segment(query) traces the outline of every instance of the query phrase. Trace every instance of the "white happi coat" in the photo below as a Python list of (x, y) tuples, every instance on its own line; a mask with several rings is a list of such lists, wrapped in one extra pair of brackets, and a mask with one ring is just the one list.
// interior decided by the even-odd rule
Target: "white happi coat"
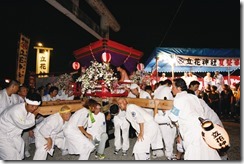
[(138, 135), (140, 132), (140, 128), (139, 123), (144, 123), (144, 134), (143, 136), (144, 140), (140, 141), (136, 141), (136, 142), (133, 149), (133, 153), (150, 153), (150, 145), (152, 145), (152, 149), (158, 149), (163, 148), (163, 143), (161, 138), (160, 130), (158, 124), (155, 122), (153, 117), (147, 112), (142, 108), (136, 105), (132, 104), (128, 104), (126, 108), (126, 116), (127, 120), (131, 123), (132, 126), (136, 131)]
[(76, 113), (73, 113), (69, 120), (69, 121), (65, 127), (64, 128), (64, 134), (66, 141), (66, 147), (68, 150), (70, 155), (71, 154), (85, 154), (88, 152), (86, 151), (91, 152), (95, 147), (92, 143), (79, 129), (79, 127), (83, 126), (85, 129), (87, 126), (87, 124), (89, 116), (89, 110), (84, 107), (74, 112)]
[(154, 97), (152, 98), (156, 99), (160, 99), (164, 100), (164, 96), (165, 98), (166, 96), (167, 100), (173, 100), (173, 96), (171, 92), (171, 88), (165, 85), (162, 85), (158, 87), (154, 92)]
[(20, 103), (21, 103), (19, 96), (20, 95), (15, 94), (11, 94), (11, 96), (8, 96), (6, 89), (6, 88), (2, 90), (0, 90), (0, 114), (8, 107), (15, 104)]
[(219, 118), (215, 111), (208, 106), (208, 105), (203, 99), (199, 99), (200, 102), (204, 110), (204, 119), (208, 119), (212, 121), (213, 123), (218, 125), (222, 127), (224, 127), (221, 120)]
[(86, 131), (93, 136), (93, 140), (95, 140), (95, 139), (99, 141), (101, 141), (101, 137), (102, 133), (106, 133), (106, 124), (105, 117), (104, 113), (100, 112), (96, 115), (93, 113), (92, 114), (95, 120), (94, 124), (93, 122), (92, 124), (91, 119), (88, 119), (88, 124), (87, 129)]
[(25, 106), (25, 103), (21, 103), (10, 107), (5, 110), (0, 116), (0, 159), (5, 160), (20, 160), (24, 158), (24, 142), (21, 136), (23, 130), (31, 127), (35, 125), (35, 115), (31, 113), (27, 113)]
[[(63, 126), (64, 126), (64, 122), (59, 112), (46, 117), (46, 118), (40, 123), (34, 129), (35, 143), (36, 149), (35, 154), (33, 160), (46, 160), (47, 154), (48, 152), (52, 157), (54, 149), (54, 145), (62, 149), (64, 146), (64, 139), (60, 138), (60, 134), (62, 134)], [(51, 149), (48, 151), (45, 150), (45, 144), (47, 144), (47, 140), (44, 138), (48, 138), (51, 137), (52, 141), (53, 144)], [(61, 141), (57, 141), (57, 139), (59, 140), (63, 140), (63, 142)]]
[[(151, 99), (151, 95), (147, 92), (141, 89), (140, 88), (139, 94), (139, 98), (150, 99)], [(152, 117), (153, 115), (153, 110), (148, 108), (144, 108)]]
[[(113, 122), (114, 124), (114, 134), (115, 138), (114, 139), (114, 143), (115, 149), (119, 150), (120, 149), (122, 148), (122, 150), (128, 150), (130, 145), (129, 144), (129, 133), (130, 123), (127, 121), (126, 116), (126, 112), (120, 109), (118, 115), (114, 116)], [(122, 130), (122, 134), (123, 144), (121, 141), (121, 132)]]
[(197, 96), (190, 94), (189, 94), (185, 91), (178, 93), (174, 99), (174, 107), (171, 112), (169, 116), (170, 117), (172, 121), (178, 121), (179, 127), (179, 131), (181, 135), (184, 145), (185, 152), (184, 159), (187, 160), (221, 160), (221, 159), (216, 150), (209, 147), (205, 142), (202, 137), (202, 129), (201, 124), (198, 118), (199, 117), (205, 118), (204, 117), (204, 110)]

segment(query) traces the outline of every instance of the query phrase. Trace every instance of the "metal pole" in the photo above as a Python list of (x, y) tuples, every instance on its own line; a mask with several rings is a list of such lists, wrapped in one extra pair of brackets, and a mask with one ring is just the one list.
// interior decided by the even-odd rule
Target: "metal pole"
[(228, 85), (230, 85), (231, 84), (230, 79), (230, 67), (228, 67)]
[(158, 61), (159, 57), (154, 58), (156, 59), (156, 82), (158, 82)]

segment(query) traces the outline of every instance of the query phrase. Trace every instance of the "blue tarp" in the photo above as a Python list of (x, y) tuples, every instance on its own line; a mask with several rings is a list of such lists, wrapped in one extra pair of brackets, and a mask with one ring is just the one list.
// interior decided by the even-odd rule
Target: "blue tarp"
[[(160, 47), (156, 47), (145, 63), (145, 71), (148, 72), (152, 72), (156, 65), (156, 57), (160, 57), (160, 60), (158, 60), (158, 72), (170, 72), (172, 71), (172, 67), (169, 62), (169, 60), (163, 60), (169, 58), (170, 58), (174, 55), (189, 56), (208, 57), (223, 58), (240, 58), (240, 50), (238, 49), (220, 49), (200, 48), (178, 48)], [(213, 72), (217, 70), (221, 72), (225, 72), (232, 71), (238, 69), (240, 69), (240, 66), (226, 67), (221, 66), (221, 67), (198, 66), (197, 66), (175, 66), (174, 68), (174, 72)]]

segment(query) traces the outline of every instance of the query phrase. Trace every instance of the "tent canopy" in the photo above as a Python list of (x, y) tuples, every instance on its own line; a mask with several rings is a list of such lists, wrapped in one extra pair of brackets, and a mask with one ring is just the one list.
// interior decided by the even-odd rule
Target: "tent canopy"
[(87, 67), (91, 65), (91, 61), (95, 61), (102, 62), (101, 56), (102, 57), (102, 52), (107, 52), (111, 54), (111, 59), (110, 63), (114, 66), (120, 66), (124, 65), (127, 70), (130, 74), (131, 73), (136, 69), (136, 65), (140, 62), (139, 61), (143, 54), (141, 51), (126, 46), (111, 40), (107, 39), (104, 39), (91, 43), (87, 46), (81, 48), (73, 52), (74, 56), (79, 63), (83, 66)]
[(213, 72), (217, 70), (221, 72), (233, 71), (240, 68), (240, 49), (220, 49), (198, 48), (178, 48), (160, 47), (156, 47), (153, 52), (145, 63), (145, 71), (149, 72), (153, 72), (156, 68), (156, 58), (158, 62), (158, 72), (172, 72), (172, 64), (174, 67), (174, 72)]

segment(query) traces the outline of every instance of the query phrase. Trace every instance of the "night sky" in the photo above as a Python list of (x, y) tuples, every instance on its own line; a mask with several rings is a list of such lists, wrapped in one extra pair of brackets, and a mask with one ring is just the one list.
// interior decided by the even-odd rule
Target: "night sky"
[[(144, 54), (140, 62), (145, 62), (147, 58), (156, 47), (172, 47), (195, 48), (235, 48), (240, 49), (240, 6), (240, 2), (232, 0), (136, 0), (102, 0), (121, 26), (121, 30), (117, 32), (110, 30), (110, 39), (143, 52)], [(51, 53), (51, 63), (50, 72), (72, 72), (71, 63), (76, 60), (73, 55), (73, 51), (78, 49), (98, 40), (44, 0), (0, 0), (1, 28), (1, 62), (0, 67), (1, 71), (0, 78), (15, 78), (16, 74), (16, 62), (19, 34), (22, 33), (31, 39), (28, 57), (27, 72), (35, 72), (35, 59), (36, 51), (34, 48), (38, 42), (42, 42), (45, 47), (50, 47), (54, 49)], [(80, 8), (94, 20), (99, 25), (99, 17), (84, 0), (80, 0)]]

